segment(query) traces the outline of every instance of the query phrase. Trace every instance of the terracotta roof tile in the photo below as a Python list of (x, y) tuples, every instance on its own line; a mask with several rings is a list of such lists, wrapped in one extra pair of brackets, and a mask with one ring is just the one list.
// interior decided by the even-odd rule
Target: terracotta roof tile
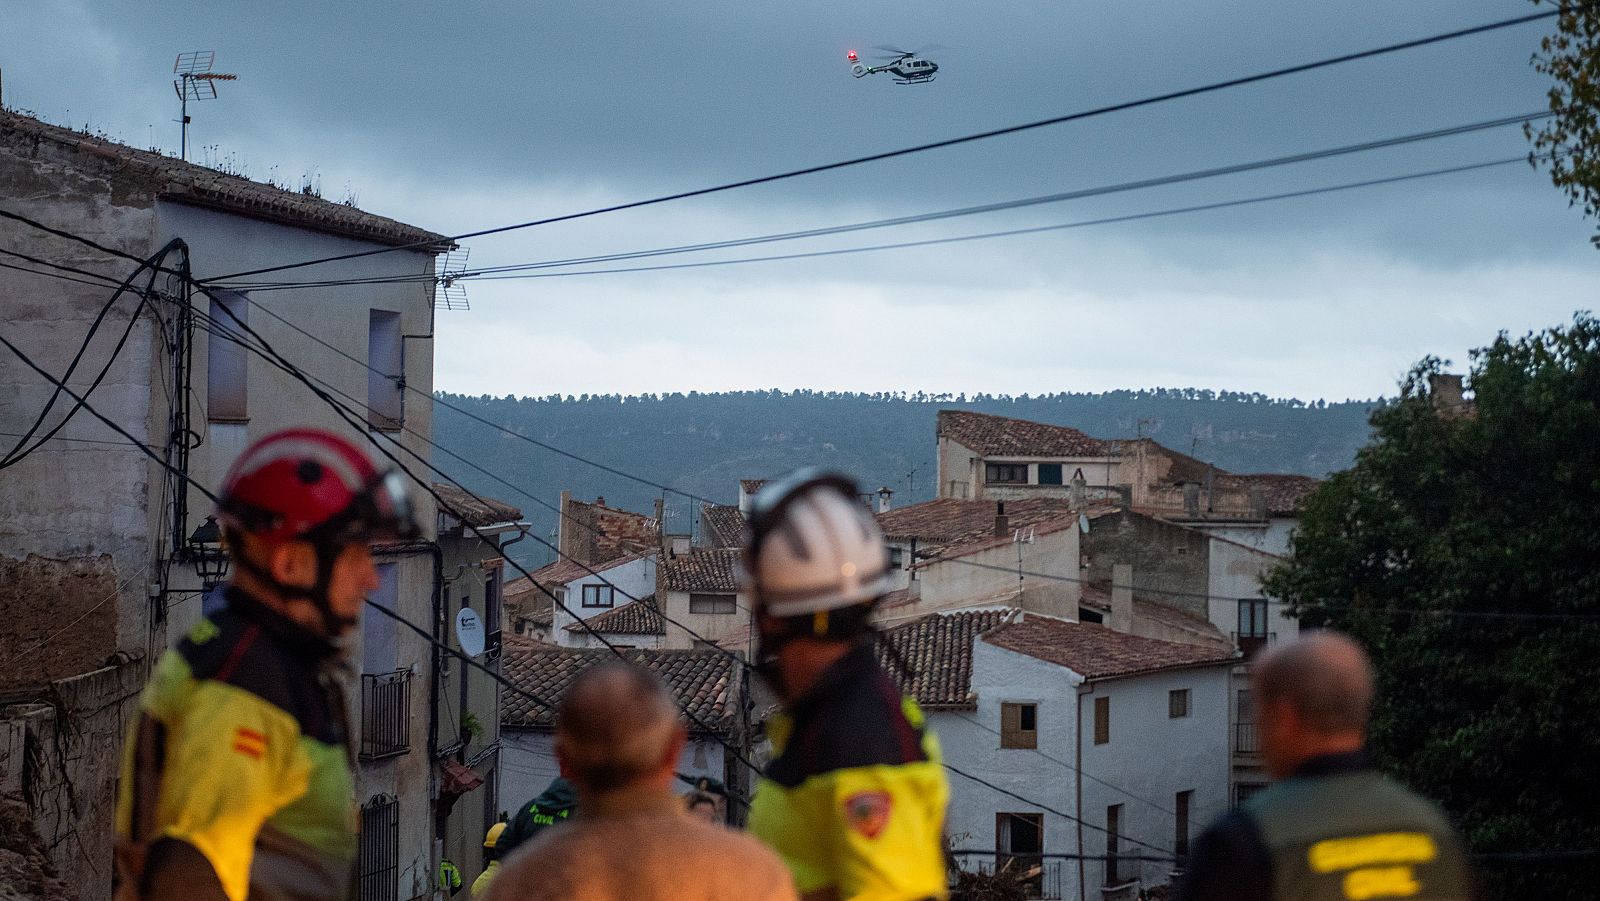
[(1267, 506), (1268, 514), (1274, 516), (1296, 516), (1304, 499), (1320, 486), (1321, 480), (1306, 475), (1261, 473), (1257, 474), (1222, 474), (1214, 477), (1218, 487), (1248, 490), (1253, 487), (1258, 487), (1262, 490)]
[(659, 524), (654, 517), (605, 505), (603, 497), (591, 503), (568, 498), (562, 510), (563, 552), (588, 562), (607, 561), (625, 554), (651, 552), (659, 547), (660, 535)]
[[(620, 653), (627, 662), (650, 669), (669, 687), (680, 704), (713, 729), (724, 730), (732, 729), (737, 711), (737, 677), (734, 662), (722, 651), (685, 651), (630, 649)], [(523, 642), (508, 645), (500, 667), (503, 674), (519, 690), (528, 692), (553, 705), (558, 704), (576, 676), (594, 664), (615, 659), (612, 652), (602, 649), (569, 649)], [(543, 708), (516, 690), (502, 687), (502, 725), (513, 727), (548, 727), (554, 725), (554, 710)], [(690, 721), (690, 729), (701, 728)]]
[(899, 508), (877, 515), (880, 526), (890, 540), (901, 541), (917, 540), (919, 558), (924, 552), (945, 557), (964, 555), (993, 545), (1012, 541), (1011, 530), (1032, 528), (1036, 534), (1046, 534), (1076, 525), (1080, 512), (1092, 519), (1114, 510), (1110, 505), (1097, 505), (1075, 511), (1069, 499), (1061, 497), (1038, 497), (1003, 502), (1009, 532), (1004, 536), (995, 536), (997, 505), (995, 501), (945, 498)]
[(664, 590), (692, 592), (736, 592), (738, 588), (737, 568), (740, 553), (736, 548), (698, 549), (663, 560), (659, 568), (659, 580)]
[(762, 479), (742, 479), (739, 483), (742, 491), (746, 494), (752, 495), (756, 493), (767, 484), (768, 480)]
[(576, 623), (568, 625), (564, 629), (569, 632), (586, 634), (591, 630), (608, 634), (647, 635), (665, 635), (664, 622), (652, 594), (603, 613), (590, 617), (586, 621), (590, 629)]
[(152, 195), (256, 218), (357, 238), (391, 246), (418, 244), (421, 252), (440, 252), (452, 245), (445, 236), (298, 191), (291, 191), (54, 125), (10, 111), (0, 110), (0, 138), (12, 141), (48, 141), (94, 158), (98, 166), (115, 167), (118, 178), (142, 188)]
[(950, 439), (984, 456), (1002, 455), (1052, 457), (1099, 457), (1113, 453), (1113, 443), (1092, 437), (1076, 429), (1012, 418), (959, 410), (943, 410), (938, 413), (937, 436)]
[(880, 646), (878, 654), (880, 663), (901, 685), (902, 690), (927, 709), (971, 709), (975, 704), (971, 689), (973, 645), (978, 636), (1004, 622), (1010, 611), (997, 609), (932, 614), (886, 630), (885, 637), (904, 661), (911, 674), (909, 680)]
[(465, 522), (473, 526), (480, 527), (503, 522), (513, 522), (521, 518), (522, 512), (517, 507), (484, 495), (472, 493), (449, 483), (433, 483), (432, 488), (445, 501), (441, 512), (454, 516), (451, 510), (461, 514)]
[(983, 640), (994, 645), (1068, 668), (1090, 680), (1127, 676), (1189, 666), (1223, 664), (1235, 658), (1232, 650), (1158, 640), (1117, 632), (1101, 625), (1066, 621), (1040, 615), (1027, 615), (1021, 621), (1002, 625), (984, 635)]
[[(1189, 635), (1182, 643), (1211, 646), (1223, 649), (1232, 647), (1230, 640), (1210, 621), (1178, 609), (1160, 601), (1134, 597), (1133, 603), (1136, 633), (1142, 623)], [(1109, 586), (1084, 584), (1079, 604), (1106, 614), (1110, 613), (1111, 599)]]
[(741, 541), (744, 517), (738, 506), (717, 504), (707, 502), (702, 504), (701, 513), (702, 536), (707, 547), (718, 548), (738, 547)]

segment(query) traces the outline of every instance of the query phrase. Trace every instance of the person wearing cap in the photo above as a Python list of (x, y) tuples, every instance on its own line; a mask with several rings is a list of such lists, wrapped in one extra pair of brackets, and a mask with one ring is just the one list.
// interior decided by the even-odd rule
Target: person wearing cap
[(116, 898), (183, 898), (187, 901), (346, 898), (357, 846), (351, 736), (337, 673), (345, 641), (359, 623), (365, 596), (379, 584), (370, 543), (415, 537), (418, 530), (398, 475), (378, 469), (366, 454), (336, 435), (308, 428), (270, 434), (243, 451), (224, 480), (216, 513), (234, 566), (222, 609), (206, 617), (160, 660), (143, 694), (125, 751), (116, 812)]
[(743, 554), (743, 576), (753, 604), (758, 645), (757, 667), (785, 708), (767, 724), (775, 756), (758, 781), (748, 821), (750, 831), (780, 852), (805, 899), (907, 901), (948, 897), (943, 831), (949, 791), (936, 739), (914, 701), (905, 697), (877, 663), (871, 615), (888, 582), (888, 552), (880, 529), (857, 498), (856, 486), (846, 477), (804, 469), (761, 490), (753, 502)]
[(490, 886), (499, 871), (501, 855), (496, 846), (498, 840), (507, 827), (505, 820), (494, 823), (487, 831), (484, 842), (485, 868), (471, 885), (471, 898), (480, 899), (485, 897)]

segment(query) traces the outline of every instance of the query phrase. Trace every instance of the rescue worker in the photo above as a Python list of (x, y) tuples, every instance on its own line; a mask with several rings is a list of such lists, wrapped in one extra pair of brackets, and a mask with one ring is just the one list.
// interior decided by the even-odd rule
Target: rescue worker
[(1265, 767), (1278, 782), (1213, 823), (1197, 840), (1179, 898), (1185, 901), (1345, 901), (1400, 897), (1426, 898), (1430, 901), (1462, 901), (1475, 896), (1475, 881), (1462, 844), (1440, 809), (1374, 769), (1363, 749), (1375, 680), (1362, 647), (1347, 637), (1333, 632), (1316, 632), (1273, 649), (1255, 661), (1251, 675)]
[(337, 673), (345, 640), (358, 625), (365, 596), (379, 584), (370, 542), (413, 537), (418, 532), (405, 491), (396, 473), (380, 471), (364, 453), (337, 435), (302, 428), (269, 435), (244, 450), (224, 479), (217, 514), (234, 567), (222, 608), (201, 621), (159, 663), (140, 700), (141, 709), (126, 746), (116, 814), (117, 898), (245, 901), (341, 899), (348, 895), (356, 848), (350, 731)]
[(577, 805), (577, 790), (566, 778), (558, 776), (543, 791), (520, 810), (507, 828), (500, 836), (496, 846), (498, 857), (503, 860), (508, 858), (512, 852), (548, 828), (568, 821)]
[(761, 490), (753, 501), (743, 555), (743, 579), (752, 601), (758, 642), (757, 667), (783, 703), (784, 711), (767, 725), (776, 756), (757, 783), (748, 828), (780, 853), (793, 874), (802, 897), (810, 899), (900, 901), (948, 896), (942, 831), (949, 792), (936, 739), (913, 700), (905, 698), (877, 662), (870, 616), (888, 581), (888, 554), (881, 531), (857, 498), (856, 487), (847, 477), (806, 469)]
[(459, 892), (463, 884), (463, 880), (460, 869), (451, 861), (447, 857), (440, 860), (438, 876), (439, 888), (446, 893), (448, 897), (452, 897)]
[(473, 882), (471, 888), (471, 898), (480, 899), (485, 897), (489, 887), (499, 870), (501, 855), (497, 848), (497, 841), (507, 828), (507, 822), (501, 821), (492, 825), (486, 833), (484, 844), (485, 868)]

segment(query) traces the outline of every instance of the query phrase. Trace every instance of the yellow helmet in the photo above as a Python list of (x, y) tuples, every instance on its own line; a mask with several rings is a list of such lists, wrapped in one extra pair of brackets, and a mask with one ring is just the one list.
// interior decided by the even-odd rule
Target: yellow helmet
[(505, 831), (507, 824), (502, 821), (492, 825), (487, 832), (484, 842), (484, 847), (490, 849), (494, 848), (501, 834)]

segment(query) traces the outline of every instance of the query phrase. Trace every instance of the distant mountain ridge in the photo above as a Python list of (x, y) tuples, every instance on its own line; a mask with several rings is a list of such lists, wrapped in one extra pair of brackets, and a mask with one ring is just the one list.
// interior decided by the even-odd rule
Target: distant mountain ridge
[[(434, 462), (472, 491), (518, 505), (541, 537), (551, 536), (557, 516), (539, 501), (554, 507), (563, 488), (585, 501), (604, 496), (606, 504), (649, 513), (661, 491), (525, 442), (446, 407), (446, 403), (551, 447), (675, 489), (666, 497), (668, 531), (692, 532), (699, 506), (676, 492), (728, 504), (737, 500), (737, 479), (770, 477), (804, 464), (824, 465), (854, 475), (865, 489), (892, 488), (898, 505), (934, 497), (935, 425), (939, 409), (962, 409), (1074, 427), (1100, 439), (1149, 437), (1179, 451), (1236, 473), (1279, 472), (1320, 476), (1349, 466), (1369, 435), (1368, 413), (1383, 400), (1309, 403), (1254, 394), (1184, 388), (1029, 396), (757, 391), (630, 396), (607, 395), (525, 398), (438, 394), (434, 409), (434, 438), (442, 447), (499, 476), (500, 481), (440, 452)], [(514, 549), (520, 563), (544, 563), (553, 556), (530, 539)]]

